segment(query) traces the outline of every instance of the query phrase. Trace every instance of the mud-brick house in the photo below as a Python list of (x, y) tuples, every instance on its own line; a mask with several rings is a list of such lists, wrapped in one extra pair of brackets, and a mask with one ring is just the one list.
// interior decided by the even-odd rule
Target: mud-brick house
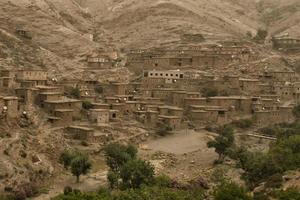
[(35, 88), (19, 88), (15, 89), (16, 94), (19, 99), (19, 102), (22, 103), (27, 106), (31, 106), (37, 103), (38, 103), (39, 90)]
[(58, 101), (63, 98), (63, 94), (60, 92), (42, 92), (40, 94), (39, 92), (38, 104), (40, 105), (44, 105), (42, 104), (46, 101)]
[(44, 101), (44, 103), (40, 106), (45, 109), (45, 111), (51, 114), (54, 114), (55, 110), (64, 109), (70, 109), (74, 110), (73, 114), (74, 118), (76, 115), (77, 117), (80, 116), (80, 112), (82, 108), (82, 101), (73, 99), (69, 99), (65, 98), (66, 99), (62, 99), (54, 101)]
[(157, 125), (159, 113), (160, 112), (156, 111), (149, 110), (147, 111), (146, 112), (145, 122), (146, 126), (152, 127), (156, 127)]
[(100, 56), (96, 57), (88, 57), (87, 60), (88, 65), (88, 69), (93, 70), (99, 70), (113, 68), (117, 66), (117, 62), (116, 61), (109, 58), (110, 57), (103, 56)]
[(70, 126), (68, 127), (67, 127), (65, 131), (66, 131), (66, 137), (69, 138), (77, 140), (88, 140), (88, 139), (93, 137), (94, 135), (94, 130), (93, 128), (89, 128), (81, 126)]
[(110, 112), (109, 109), (90, 109), (89, 112), (89, 119), (92, 123), (96, 123), (98, 125), (105, 124), (109, 123), (110, 116)]
[(184, 107), (184, 100), (187, 96), (187, 92), (185, 91), (174, 91), (171, 93), (172, 105), (180, 107)]
[(36, 82), (36, 85), (46, 85), (47, 83), (47, 72), (42, 70), (18, 70), (16, 76), (17, 81), (21, 82), (22, 81), (32, 81)]
[(273, 47), (276, 49), (282, 49), (291, 51), (296, 50), (300, 50), (300, 39), (298, 38), (291, 38), (285, 37), (287, 38), (282, 37), (284, 38), (279, 38), (273, 37), (272, 39)]
[(0, 73), (0, 88), (11, 88), (15, 87), (16, 84), (15, 79), (15, 72), (14, 72), (10, 70), (1, 70)]
[(21, 81), (20, 84), (20, 88), (36, 88), (37, 87), (36, 82), (32, 81)]
[(294, 121), (293, 108), (292, 106), (279, 106), (278, 109), (274, 110), (263, 110), (255, 111), (254, 116), (254, 118), (256, 122), (259, 126), (266, 126), (281, 123), (290, 123)]
[(141, 87), (144, 88), (152, 88), (168, 86), (177, 85), (177, 81), (178, 83), (180, 79), (184, 79), (184, 73), (178, 70), (144, 70), (143, 75), (142, 83)]
[(172, 116), (162, 115), (158, 115), (158, 124), (162, 124), (166, 126), (170, 129), (173, 130), (177, 130), (181, 128), (182, 128), (182, 118), (178, 116)]
[(240, 85), (241, 91), (252, 95), (255, 94), (259, 94), (261, 93), (261, 89), (259, 85), (261, 83), (260, 80), (256, 79), (250, 79), (240, 78), (239, 81), (240, 81)]
[(159, 106), (158, 109), (159, 115), (177, 116), (178, 117), (182, 118), (183, 116), (183, 111), (185, 111), (181, 108), (173, 106)]
[(207, 98), (207, 105), (215, 106), (219, 106), (223, 108), (227, 109), (231, 111), (235, 111), (239, 112), (250, 113), (251, 107), (251, 98), (250, 98), (243, 96), (217, 96), (215, 97), (211, 97)]
[(73, 121), (73, 114), (74, 110), (72, 109), (58, 109), (56, 110), (55, 110), (52, 116), (48, 116), (48, 121), (54, 126), (61, 126), (65, 127), (71, 125)]
[(184, 108), (187, 108), (191, 105), (207, 105), (207, 98), (201, 97), (199, 98), (185, 98), (184, 101)]
[(3, 111), (5, 111), (8, 117), (14, 118), (18, 116), (19, 112), (19, 104), (18, 100), (20, 100), (16, 97), (12, 96), (6, 96), (8, 97), (3, 97), (4, 102), (4, 106)]
[(278, 71), (272, 70), (267, 70), (269, 71), (264, 71), (260, 76), (261, 79), (267, 82), (295, 82), (297, 80), (297, 76), (295, 71), (291, 70), (276, 70)]
[(102, 84), (103, 90), (103, 94), (106, 96), (123, 95), (126, 95), (127, 83), (111, 82), (111, 83), (103, 85)]
[(206, 124), (216, 124), (221, 125), (225, 124), (229, 122), (228, 115), (228, 110), (221, 107), (215, 106), (203, 106), (202, 108), (197, 106), (192, 106), (190, 109), (189, 114), (190, 115), (188, 115), (191, 121), (195, 123)]
[(192, 58), (193, 61), (192, 66), (195, 67), (215, 67), (217, 63), (217, 56), (215, 55), (194, 55)]
[(36, 86), (37, 89), (39, 89), (40, 93), (47, 92), (62, 92), (62, 88), (61, 87), (53, 86), (41, 85)]
[(178, 91), (177, 89), (171, 88), (156, 88), (152, 89), (152, 95), (151, 95), (152, 97), (161, 99), (163, 101), (168, 102), (172, 102), (172, 94), (174, 91)]
[(92, 103), (92, 108), (95, 109), (110, 109), (110, 104), (105, 103), (101, 103), (95, 102), (97, 103)]
[(139, 101), (126, 101), (125, 106), (125, 112), (128, 114), (132, 114), (136, 111), (141, 110), (141, 102)]

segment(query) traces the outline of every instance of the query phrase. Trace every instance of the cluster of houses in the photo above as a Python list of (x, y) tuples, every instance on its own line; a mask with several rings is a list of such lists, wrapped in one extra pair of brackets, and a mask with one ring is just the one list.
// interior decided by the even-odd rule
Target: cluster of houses
[[(149, 129), (176, 130), (192, 125), (194, 127), (215, 124), (222, 125), (240, 119), (252, 119), (258, 126), (293, 121), (293, 107), (300, 102), (300, 80), (294, 71), (288, 69), (279, 71), (273, 70), (267, 70), (250, 78), (247, 78), (232, 74), (228, 75), (219, 75), (185, 69), (180, 66), (191, 65), (196, 66), (209, 63), (210, 66), (225, 65), (236, 60), (240, 62), (247, 62), (255, 56), (249, 48), (240, 46), (213, 46), (209, 49), (191, 47), (183, 49), (156, 51), (156, 55), (150, 51), (129, 52), (128, 57), (128, 66), (137, 61), (137, 66), (146, 66), (151, 69), (143, 70), (137, 80), (125, 83), (115, 82), (102, 83), (95, 80), (62, 80), (50, 79), (46, 71), (40, 70), (0, 70), (0, 92), (7, 95), (0, 96), (0, 111), (2, 116), (10, 118), (16, 118), (29, 112), (34, 107), (45, 113), (48, 123), (56, 127), (63, 127), (75, 134), (76, 138), (86, 138), (93, 133), (95, 129), (128, 120), (136, 120)], [(87, 71), (111, 66), (110, 62), (117, 62), (118, 55), (113, 52), (101, 54), (104, 60), (98, 56), (88, 58), (89, 65)], [(175, 66), (180, 69), (174, 69), (158, 70), (170, 66)]]
[(127, 66), (129, 69), (139, 73), (143, 70), (160, 69), (174, 69), (188, 67), (193, 68), (203, 69), (208, 68), (221, 68), (234, 63), (238, 64), (242, 63), (246, 63), (257, 58), (256, 54), (249, 46), (238, 43), (239, 44), (223, 43), (225, 44), (213, 45), (199, 46), (181, 47), (174, 49), (156, 49), (134, 50), (129, 50), (127, 53)]

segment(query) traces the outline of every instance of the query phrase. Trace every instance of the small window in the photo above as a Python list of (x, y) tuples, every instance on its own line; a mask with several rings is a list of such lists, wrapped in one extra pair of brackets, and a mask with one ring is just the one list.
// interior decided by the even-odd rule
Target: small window
[(165, 75), (168, 76), (168, 74)]

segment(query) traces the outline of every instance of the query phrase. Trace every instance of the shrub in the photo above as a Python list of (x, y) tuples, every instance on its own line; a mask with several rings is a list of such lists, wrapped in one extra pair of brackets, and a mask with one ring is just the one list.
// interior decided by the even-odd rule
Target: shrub
[(80, 96), (80, 92), (79, 88), (75, 87), (77, 88), (72, 88), (70, 92), (70, 95), (74, 97), (75, 98), (80, 98), (81, 94)]
[(251, 119), (242, 119), (234, 121), (233, 120), (232, 125), (233, 125), (238, 128), (244, 129), (249, 128), (253, 125), (253, 120)]
[(88, 110), (92, 108), (93, 106), (91, 102), (87, 101), (83, 101), (82, 106), (84, 109)]
[(251, 200), (252, 198), (247, 194), (247, 190), (244, 188), (240, 186), (235, 183), (231, 182), (224, 181), (219, 184), (214, 192), (213, 197), (214, 195), (215, 200)]

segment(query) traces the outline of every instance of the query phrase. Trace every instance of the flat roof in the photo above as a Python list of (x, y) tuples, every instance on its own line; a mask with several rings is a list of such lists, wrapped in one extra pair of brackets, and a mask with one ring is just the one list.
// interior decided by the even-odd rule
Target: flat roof
[(11, 96), (7, 96), (2, 98), (5, 100), (18, 100), (20, 98), (12, 96)]
[(103, 111), (109, 112), (111, 110), (107, 109), (88, 109), (91, 111), (100, 112), (105, 112)]
[(53, 111), (57, 112), (74, 112), (74, 110), (72, 109), (57, 109)]
[(49, 101), (43, 101), (46, 103), (58, 104), (61, 103), (69, 103), (82, 102), (81, 100), (73, 99), (61, 99), (63, 100)]
[(78, 129), (88, 131), (92, 131), (95, 129), (86, 127), (78, 126), (70, 126), (66, 128)]
[(160, 106), (157, 108), (161, 108), (163, 109), (166, 108), (164, 109), (178, 110), (183, 110), (183, 109), (175, 106), (171, 106), (165, 105), (164, 106)]
[(172, 116), (162, 115), (157, 116), (160, 118), (171, 119), (180, 119), (180, 117), (178, 116)]

